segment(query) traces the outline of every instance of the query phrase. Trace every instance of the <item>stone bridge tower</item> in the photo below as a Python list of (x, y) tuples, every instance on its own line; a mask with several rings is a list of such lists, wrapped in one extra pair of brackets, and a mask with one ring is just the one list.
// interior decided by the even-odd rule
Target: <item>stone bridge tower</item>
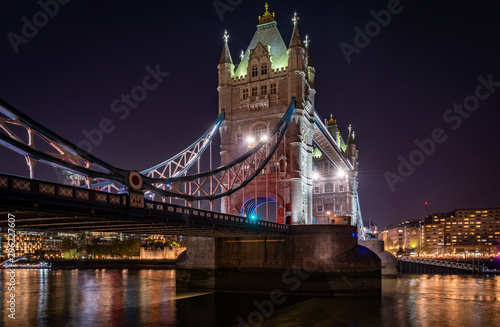
[(274, 14), (269, 13), (267, 3), (266, 10), (259, 20), (256, 31), (246, 51), (241, 53), (239, 63), (234, 65), (228, 46), (228, 33), (224, 33), (224, 44), (218, 67), (219, 84), (219, 112), (225, 109), (225, 122), (221, 129), (221, 156), (222, 164), (227, 164), (246, 152), (267, 136), (287, 110), (294, 97), (296, 101), (296, 108), (284, 139), (281, 143), (274, 156), (262, 173), (243, 189), (222, 200), (221, 210), (226, 213), (257, 216), (257, 206), (260, 214), (258, 218), (281, 222), (288, 221), (293, 224), (312, 224), (312, 152), (314, 98), (314, 78), (315, 70), (310, 59), (307, 36), (303, 43), (298, 28), (299, 17), (295, 14), (293, 20), (293, 32), (287, 48), (278, 29)]

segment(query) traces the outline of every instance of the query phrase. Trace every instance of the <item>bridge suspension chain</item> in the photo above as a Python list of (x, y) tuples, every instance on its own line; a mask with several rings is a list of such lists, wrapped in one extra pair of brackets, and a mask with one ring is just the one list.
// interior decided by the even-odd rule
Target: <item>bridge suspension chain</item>
[(271, 159), (282, 140), (288, 127), (292, 114), (295, 109), (295, 101), (294, 99), (288, 109), (272, 131), (267, 141), (261, 141), (254, 148), (225, 166), (204, 173), (191, 175), (168, 178), (156, 178), (145, 176), (143, 179), (143, 188), (167, 197), (173, 197), (185, 199), (189, 201), (204, 200), (213, 200), (230, 195), (244, 187), (260, 174), (262, 170)]

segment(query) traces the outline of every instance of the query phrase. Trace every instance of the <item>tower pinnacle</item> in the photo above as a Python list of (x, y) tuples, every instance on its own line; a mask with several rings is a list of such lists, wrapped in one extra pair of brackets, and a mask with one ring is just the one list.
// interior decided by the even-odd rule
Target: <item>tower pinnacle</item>
[(302, 43), (298, 29), (298, 20), (300, 19), (297, 14), (297, 12), (295, 12), (292, 21), (294, 23), (294, 27), (293, 31), (292, 36), (289, 47), (290, 48), (295, 46), (302, 47)]
[(269, 5), (266, 2), (265, 7), (266, 10), (263, 16), (259, 16), (259, 25), (275, 21), (275, 13), (272, 13), (272, 16), (271, 14), (268, 10)]
[(224, 44), (220, 59), (219, 64), (226, 64), (224, 63), (232, 64), (232, 59), (229, 50), (228, 43), (229, 35), (226, 29), (223, 36), (224, 42)]

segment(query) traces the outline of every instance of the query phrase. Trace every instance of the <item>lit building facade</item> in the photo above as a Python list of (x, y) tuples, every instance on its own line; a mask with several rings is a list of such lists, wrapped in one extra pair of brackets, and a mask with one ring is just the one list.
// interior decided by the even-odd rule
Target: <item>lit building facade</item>
[(378, 238), (384, 240), (385, 251), (396, 253), (400, 250), (409, 251), (420, 252), (422, 245), (422, 224), (421, 220), (415, 219), (406, 220), (397, 224), (387, 226), (386, 229), (378, 234)]
[(424, 248), (427, 252), (436, 254), (447, 253), (488, 252), (498, 251), (497, 248), (500, 242), (500, 208), (478, 208), (476, 209), (457, 209), (448, 213), (433, 214), (425, 218), (423, 232)]
[(329, 132), (336, 140), (344, 154), (349, 158), (354, 169), (348, 172), (338, 171), (322, 153), (318, 148), (314, 149), (313, 156), (313, 216), (317, 224), (326, 224), (330, 223), (333, 217), (347, 216), (351, 217), (350, 222), (355, 225), (358, 218), (357, 195), (358, 181), (357, 177), (358, 157), (358, 151), (356, 145), (354, 133), (349, 126), (348, 142), (346, 144), (338, 129), (336, 120), (332, 118), (326, 124)]

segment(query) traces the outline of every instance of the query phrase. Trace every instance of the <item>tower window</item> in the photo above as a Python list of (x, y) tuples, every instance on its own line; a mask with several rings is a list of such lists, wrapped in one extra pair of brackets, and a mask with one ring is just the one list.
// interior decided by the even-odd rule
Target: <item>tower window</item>
[(248, 89), (243, 89), (243, 99), (247, 99), (248, 97)]
[(276, 83), (272, 83), (270, 86), (270, 94), (276, 94), (277, 92), (277, 85)]
[(261, 66), (261, 75), (267, 75), (267, 63), (263, 63)]
[(258, 76), (258, 69), (257, 65), (253, 65), (255, 66), (252, 66), (252, 77), (254, 77)]
[(258, 94), (258, 88), (256, 87), (252, 87), (252, 96), (257, 96)]
[(333, 184), (331, 183), (326, 183), (325, 186), (325, 193), (332, 193), (333, 191)]
[(256, 125), (255, 125), (252, 130), (254, 138), (259, 142), (262, 137), (262, 136), (266, 135), (267, 130), (267, 126), (265, 124), (261, 123)]
[(266, 95), (267, 93), (267, 85), (263, 85), (262, 87), (261, 85), (261, 95)]
[(243, 135), (241, 134), (237, 134), (236, 137), (236, 143), (239, 144), (243, 142)]
[(345, 186), (341, 185), (339, 187), (339, 192), (344, 192), (344, 187)]

